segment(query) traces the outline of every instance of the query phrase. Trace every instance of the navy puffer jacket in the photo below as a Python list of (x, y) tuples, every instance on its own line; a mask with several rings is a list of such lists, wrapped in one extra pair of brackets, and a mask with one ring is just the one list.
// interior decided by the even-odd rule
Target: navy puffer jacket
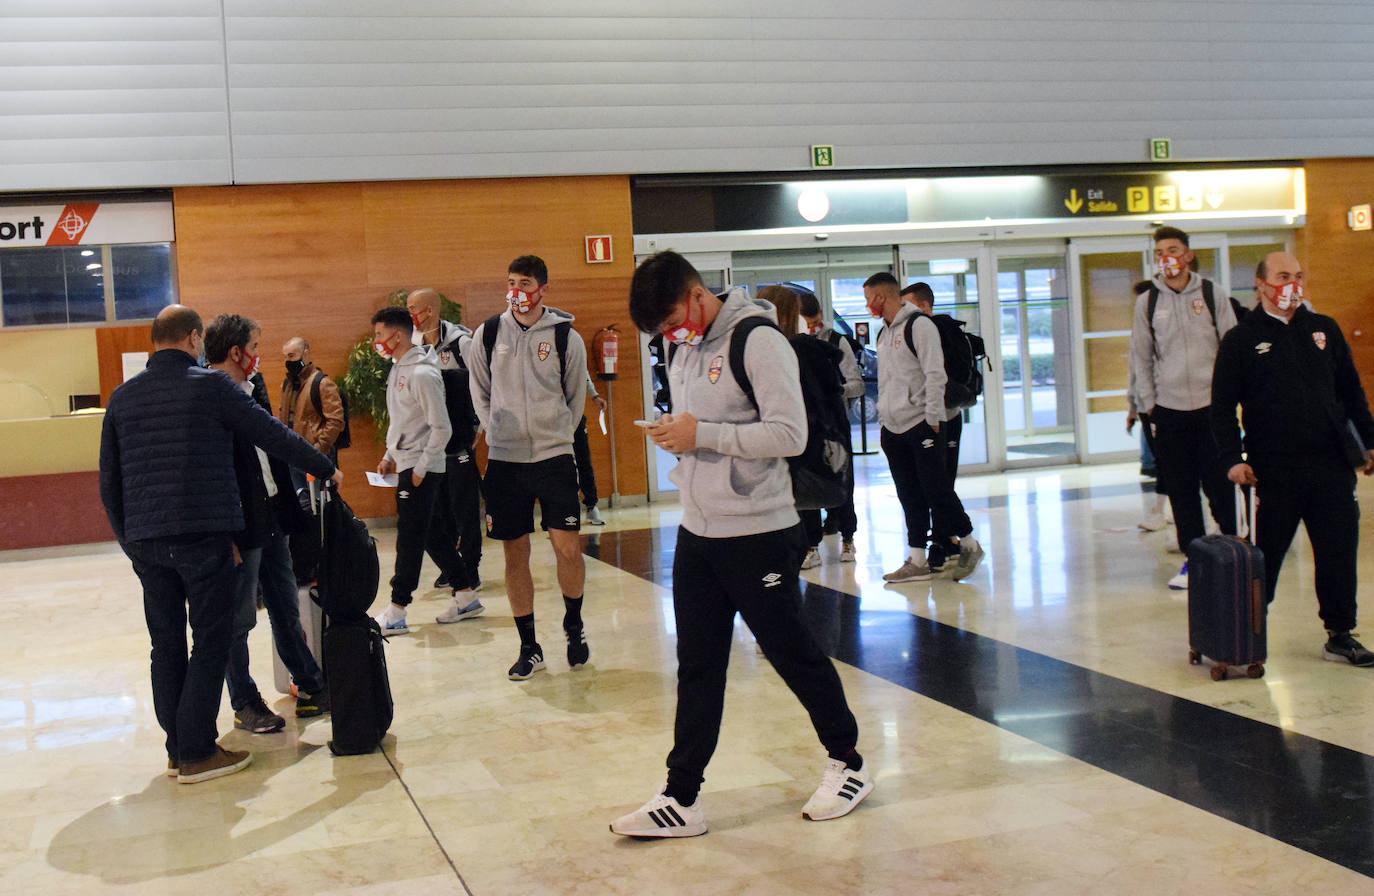
[(100, 494), (114, 532), (121, 542), (202, 533), (234, 533), (244, 528), (234, 464), (232, 435), (237, 432), (269, 454), (318, 477), (327, 478), (335, 471), (331, 461), (270, 415), (221, 372), (198, 367), (188, 353), (175, 348), (156, 351), (146, 368), (114, 391), (104, 417), (100, 454)]

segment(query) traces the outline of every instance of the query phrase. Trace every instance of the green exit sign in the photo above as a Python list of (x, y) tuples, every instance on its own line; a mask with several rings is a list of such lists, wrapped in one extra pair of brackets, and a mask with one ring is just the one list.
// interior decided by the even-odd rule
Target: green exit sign
[(1149, 142), (1149, 156), (1151, 161), (1166, 161), (1172, 159), (1171, 144), (1170, 138), (1152, 138)]
[(832, 145), (811, 145), (811, 164), (813, 168), (829, 168), (834, 166), (834, 149)]

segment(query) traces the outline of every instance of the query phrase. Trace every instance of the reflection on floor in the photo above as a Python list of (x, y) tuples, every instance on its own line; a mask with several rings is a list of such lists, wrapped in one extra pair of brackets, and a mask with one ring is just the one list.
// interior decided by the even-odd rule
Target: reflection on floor
[[(824, 761), (804, 713), (738, 627), (722, 739), (702, 795), (712, 833), (688, 842), (635, 843), (610, 836), (605, 825), (660, 786), (672, 722), (675, 669), (670, 584), (676, 505), (604, 510), (610, 525), (588, 537), (587, 623), (592, 665), (570, 673), (557, 646), (560, 609), (547, 540), (536, 539), (537, 610), (550, 668), (524, 684), (504, 679), (517, 643), (500, 587), (500, 550), (484, 558), (486, 616), (447, 627), (429, 623), (387, 645), (398, 714), (383, 755), (332, 759), (327, 717), (261, 737), (232, 730), (227, 702), (220, 717), (224, 744), (255, 751), (255, 765), (241, 774), (189, 788), (166, 778), (147, 682), (147, 646), (136, 582), (123, 555), (110, 547), (0, 555), (0, 603), (5, 635), (0, 694), (0, 889), (22, 893), (338, 893), (1058, 893), (1099, 885), (1120, 893), (1293, 893), (1297, 888), (1369, 892), (1374, 869), (1370, 758), (1374, 753), (1374, 672), (1322, 662), (1306, 540), (1289, 556), (1271, 614), (1267, 676), (1218, 683), (1187, 661), (1183, 595), (1163, 588), (1182, 558), (1164, 552), (1169, 531), (1140, 533), (1141, 500), (1133, 466), (1057, 469), (966, 479), (960, 487), (989, 556), (973, 578), (884, 587), (880, 574), (901, 564), (904, 533), (881, 456), (861, 459), (859, 563), (837, 563), (838, 544), (823, 544), (824, 565), (807, 573), (806, 606), (821, 639), (837, 658), (878, 782), (873, 796), (846, 820), (814, 824), (798, 815)], [(269, 702), (289, 715), (290, 699), (274, 695), (266, 621), (253, 634), (253, 671)], [(444, 603), (433, 592), (417, 599), (410, 621), (426, 622)], [(385, 569), (391, 564), (393, 532), (378, 531)]]

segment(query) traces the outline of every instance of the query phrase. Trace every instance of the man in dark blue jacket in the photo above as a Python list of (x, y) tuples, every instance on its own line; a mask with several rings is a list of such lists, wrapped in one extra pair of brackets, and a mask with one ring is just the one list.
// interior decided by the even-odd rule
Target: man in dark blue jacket
[[(231, 535), (244, 527), (233, 460), (232, 434), (239, 433), (269, 453), (319, 477), (342, 481), (342, 476), (327, 459), (267, 413), (223, 374), (197, 365), (204, 348), (202, 319), (192, 309), (173, 304), (159, 313), (152, 326), (153, 355), (145, 369), (115, 390), (106, 409), (100, 452), (100, 490), (109, 521), (143, 586), (145, 616), (152, 644), (151, 675), (155, 715), (167, 735), (168, 771), (183, 783), (195, 783), (235, 772), (247, 766), (252, 756), (245, 751), (226, 751), (216, 743), (216, 724), (230, 640), (235, 573)], [(188, 659), (185, 630), (189, 621), (193, 646)]]

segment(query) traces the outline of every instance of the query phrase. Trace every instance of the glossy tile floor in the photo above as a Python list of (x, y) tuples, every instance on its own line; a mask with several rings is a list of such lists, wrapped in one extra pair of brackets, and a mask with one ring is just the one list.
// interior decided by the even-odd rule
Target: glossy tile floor
[[(256, 753), (247, 772), (186, 787), (163, 776), (162, 735), (153, 717), (147, 678), (147, 643), (136, 577), (112, 545), (0, 555), (0, 819), (0, 893), (266, 894), (819, 893), (1061, 894), (1091, 887), (1113, 893), (1374, 893), (1374, 672), (1322, 661), (1306, 539), (1290, 554), (1271, 615), (1267, 676), (1216, 683), (1187, 661), (1184, 596), (1163, 587), (1181, 558), (1164, 553), (1167, 533), (1140, 533), (1141, 501), (1134, 466), (1076, 468), (968, 478), (959, 485), (989, 556), (972, 579), (884, 587), (880, 575), (902, 562), (901, 517), (879, 457), (861, 459), (859, 563), (840, 566), (833, 539), (824, 545), (825, 565), (807, 572), (806, 607), (823, 642), (836, 657), (878, 785), (849, 818), (812, 824), (799, 816), (824, 761), (804, 713), (738, 626), (723, 732), (703, 795), (711, 833), (685, 842), (632, 842), (607, 833), (608, 821), (646, 800), (662, 782), (673, 714), (675, 668), (669, 579), (676, 506), (604, 510), (611, 524), (588, 539), (587, 623), (592, 665), (571, 673), (563, 660), (551, 549), (536, 539), (537, 610), (550, 668), (524, 684), (504, 678), (517, 646), (492, 544), (484, 561), (486, 616), (393, 639), (387, 649), (398, 714), (382, 755), (333, 759), (327, 718), (261, 737), (233, 731), (227, 700), (221, 716), (222, 743)], [(270, 702), (289, 716), (291, 700), (274, 695), (266, 618), (252, 636), (254, 673)], [(430, 592), (411, 609), (411, 623), (432, 618), (443, 600)], [(391, 568), (393, 533), (378, 531), (384, 569)], [(1374, 484), (1362, 479), (1361, 498), (1374, 501)]]

